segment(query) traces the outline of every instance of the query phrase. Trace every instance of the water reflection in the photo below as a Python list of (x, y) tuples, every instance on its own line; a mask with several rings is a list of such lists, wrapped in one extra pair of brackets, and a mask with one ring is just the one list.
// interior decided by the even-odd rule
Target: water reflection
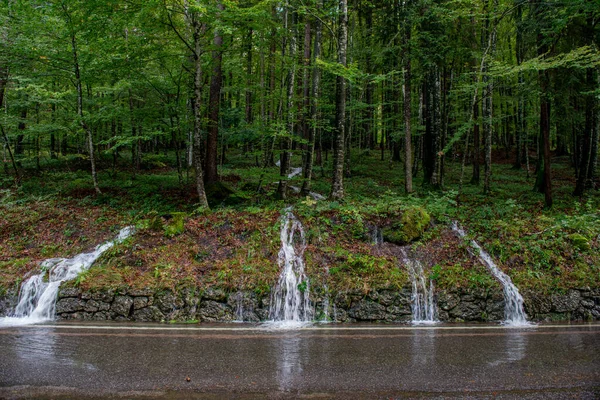
[(436, 331), (433, 329), (427, 329), (425, 330), (413, 330), (411, 351), (412, 363), (418, 365), (433, 365), (436, 358)]
[(301, 357), (301, 337), (297, 334), (291, 334), (285, 335), (277, 341), (279, 349), (278, 348), (275, 354), (278, 354), (277, 361), (277, 371), (276, 375), (280, 391), (289, 391), (297, 377), (301, 376), (303, 369), (303, 363)]
[(38, 366), (49, 366), (53, 365), (72, 366), (89, 370), (96, 370), (97, 368), (92, 364), (75, 358), (75, 354), (83, 355), (77, 351), (77, 342), (69, 341), (65, 342), (54, 328), (46, 328), (46, 329), (33, 332), (28, 332), (14, 336), (14, 343), (13, 350), (17, 358), (26, 364), (33, 364)]
[(489, 363), (490, 366), (496, 366), (501, 364), (517, 362), (523, 359), (526, 355), (528, 340), (528, 336), (525, 332), (513, 330), (507, 330), (506, 334), (501, 337), (504, 342), (504, 348), (498, 359)]

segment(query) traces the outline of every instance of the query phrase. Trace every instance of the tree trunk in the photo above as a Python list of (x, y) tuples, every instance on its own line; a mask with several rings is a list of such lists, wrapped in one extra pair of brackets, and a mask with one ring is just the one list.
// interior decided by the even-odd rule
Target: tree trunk
[[(86, 143), (89, 154), (91, 170), (91, 174), (94, 188), (97, 194), (102, 194), (98, 184), (94, 152), (94, 146), (92, 132), (85, 120), (83, 112), (83, 97), (82, 86), (78, 56), (76, 35), (71, 25), (70, 30), (70, 35), (73, 60), (73, 69), (75, 77), (75, 84), (77, 92), (77, 113), (79, 117), (81, 127), (86, 134)], [(71, 17), (67, 9), (65, 4), (63, 4), (63, 8), (68, 24), (72, 25)]]
[[(291, 33), (289, 43), (289, 57), (291, 64), (288, 73), (287, 98), (287, 130), (286, 135), (281, 141), (280, 168), (280, 179), (277, 192), (280, 199), (287, 199), (288, 178), (291, 162), (291, 158), (292, 136), (294, 132), (295, 118), (294, 97), (296, 69), (296, 62), (295, 58), (297, 50), (297, 34), (296, 30), (297, 20), (297, 13), (294, 11), (291, 16)], [(285, 10), (284, 22), (287, 26), (290, 9), (289, 5)]]
[[(314, 22), (315, 30), (314, 48), (312, 54), (312, 78), (310, 92), (310, 120), (312, 125), (309, 129), (307, 151), (304, 168), (304, 180), (301, 192), (304, 196), (310, 192), (311, 186), (313, 166), (314, 165), (313, 156), (318, 126), (318, 102), (320, 71), (315, 60), (320, 56), (321, 50), (321, 44), (322, 26), (320, 21), (317, 17)], [(322, 8), (323, 0), (319, 0), (318, 8)]]
[(201, 134), (202, 118), (200, 104), (202, 100), (202, 95), (201, 90), (203, 81), (202, 76), (202, 64), (200, 56), (202, 52), (201, 41), (201, 37), (206, 27), (198, 21), (198, 16), (194, 11), (188, 10), (187, 17), (193, 36), (193, 101), (192, 101), (194, 120), (193, 141), (193, 162), (196, 174), (196, 189), (198, 196), (200, 206), (208, 208), (208, 203), (205, 190), (203, 177), (202, 154), (202, 139)]
[(474, 185), (480, 185), (480, 135), (479, 112), (479, 103), (475, 103), (473, 110), (473, 118), (474, 122), (473, 131), (473, 144), (472, 177), (470, 183)]
[[(220, 99), (222, 83), (222, 49), (223, 39), (219, 29), (215, 28), (214, 33), (213, 68), (209, 92), (209, 125), (206, 146), (204, 180), (205, 184), (211, 184), (218, 181), (217, 157), (218, 153), (219, 117), (220, 107)], [(224, 10), (220, 1), (217, 6), (220, 10)]]
[[(582, 135), (579, 160), (578, 173), (574, 195), (578, 196), (582, 196), (587, 188), (591, 186), (592, 176), (592, 143), (596, 127), (595, 114), (595, 97), (588, 93), (585, 97), (585, 127)], [(594, 68), (588, 68), (586, 72), (586, 86), (588, 91), (594, 91)]]
[(405, 152), (404, 168), (405, 176), (405, 192), (409, 193), (413, 192), (412, 177), (412, 144), (411, 121), (412, 116), (411, 111), (411, 60), (410, 49), (411, 27), (408, 16), (405, 21), (405, 25), (404, 40), (405, 44), (404, 55), (404, 77), (403, 86), (404, 130), (405, 136), (404, 140)]
[[(345, 119), (346, 99), (346, 79), (342, 76), (337, 76), (336, 83), (336, 106), (335, 129), (335, 140), (333, 174), (331, 197), (334, 200), (341, 200), (344, 196), (343, 180), (344, 170)], [(347, 0), (339, 0), (338, 64), (346, 66), (348, 32), (348, 9)]]

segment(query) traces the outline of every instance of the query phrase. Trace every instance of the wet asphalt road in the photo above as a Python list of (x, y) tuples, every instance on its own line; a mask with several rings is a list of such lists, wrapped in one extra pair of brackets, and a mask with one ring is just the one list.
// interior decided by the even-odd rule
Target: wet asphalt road
[(270, 331), (251, 329), (246, 325), (147, 326), (133, 325), (63, 325), (0, 328), (0, 398), (161, 398), (366, 398), (430, 397), (437, 398), (600, 398), (600, 324), (549, 326), (522, 329), (493, 326), (449, 326), (414, 328), (390, 325), (328, 325), (300, 331)]

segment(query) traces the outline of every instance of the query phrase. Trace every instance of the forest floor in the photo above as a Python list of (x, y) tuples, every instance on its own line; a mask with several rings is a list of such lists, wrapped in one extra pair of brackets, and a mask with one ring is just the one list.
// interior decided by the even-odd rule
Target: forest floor
[[(372, 245), (375, 227), (394, 232), (407, 225), (406, 216), (426, 210), (431, 219), (414, 238), (401, 238), (415, 257), (420, 259), (439, 289), (459, 287), (489, 287), (498, 285), (469, 249), (468, 243), (451, 232), (451, 221), (456, 221), (487, 250), (518, 287), (548, 294), (585, 286), (600, 287), (600, 191), (592, 191), (583, 198), (573, 198), (574, 174), (567, 158), (555, 158), (553, 165), (554, 207), (545, 210), (542, 194), (532, 191), (535, 173), (514, 169), (503, 153), (494, 153), (492, 193), (484, 195), (480, 186), (470, 184), (471, 166), (465, 168), (464, 183), (459, 194), (461, 167), (458, 161), (447, 160), (443, 191), (433, 191), (421, 185), (421, 172), (414, 183), (416, 192), (408, 196), (403, 191), (403, 168), (400, 162), (381, 161), (379, 151), (353, 153), (351, 175), (345, 179), (346, 198), (340, 203), (291, 194), (286, 201), (275, 199), (279, 168), (258, 168), (254, 157), (232, 152), (219, 172), (228, 191), (219, 186), (211, 197), (211, 210), (197, 208), (192, 173), (179, 175), (171, 155), (146, 155), (141, 170), (134, 175), (123, 166), (114, 174), (109, 160), (102, 160), (99, 176), (102, 195), (95, 195), (85, 161), (71, 156), (46, 162), (41, 170), (24, 165), (22, 185), (16, 190), (9, 175), (0, 175), (0, 295), (18, 290), (21, 281), (46, 258), (74, 256), (114, 237), (121, 227), (135, 224), (138, 233), (105, 253), (94, 266), (71, 283), (89, 290), (120, 287), (168, 289), (217, 286), (233, 290), (244, 288), (267, 293), (278, 277), (277, 255), (280, 245), (281, 216), (288, 205), (304, 226), (307, 244), (304, 254), (308, 276), (337, 290), (401, 287), (408, 283), (408, 273), (398, 266), (398, 258), (384, 247)], [(316, 167), (313, 190), (326, 196), (330, 189), (330, 159), (324, 169)], [(301, 176), (293, 178), (291, 185), (301, 187)], [(292, 166), (300, 165), (299, 156), (293, 157)]]

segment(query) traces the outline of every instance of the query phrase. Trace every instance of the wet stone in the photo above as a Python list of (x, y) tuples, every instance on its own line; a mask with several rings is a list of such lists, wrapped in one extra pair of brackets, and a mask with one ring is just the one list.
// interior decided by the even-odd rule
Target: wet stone
[(118, 315), (126, 317), (129, 316), (131, 310), (133, 305), (133, 299), (128, 296), (115, 296), (115, 298), (110, 309)]
[(448, 311), (454, 308), (458, 305), (460, 301), (460, 297), (456, 294), (443, 292), (438, 295), (438, 304), (439, 308), (445, 311)]
[(94, 300), (88, 300), (86, 304), (85, 305), (84, 311), (89, 312), (95, 312), (99, 310), (99, 302), (98, 302)]
[(153, 295), (154, 293), (155, 292), (151, 289), (147, 288), (142, 288), (144, 289), (129, 289), (127, 292), (128, 295), (135, 297), (148, 297)]
[(62, 288), (59, 290), (58, 297), (60, 298), (79, 297), (80, 294), (79, 289), (70, 287), (65, 287), (67, 288)]
[(208, 288), (202, 295), (202, 299), (210, 300), (220, 302), (224, 302), (227, 300), (227, 296), (225, 292), (221, 289)]
[(71, 313), (84, 310), (86, 303), (85, 301), (77, 298), (68, 297), (70, 298), (63, 298), (57, 301), (56, 306), (56, 313), (59, 314), (67, 313)]
[(141, 322), (158, 322), (162, 321), (165, 317), (158, 308), (154, 306), (150, 306), (142, 309), (135, 310), (132, 317), (133, 320)]
[(147, 307), (149, 304), (148, 297), (135, 297), (133, 300), (133, 304), (134, 310), (138, 310), (142, 308)]
[(171, 313), (176, 310), (182, 308), (184, 305), (184, 301), (180, 298), (171, 292), (166, 292), (159, 295), (155, 296), (154, 305), (156, 305), (164, 315)]
[(561, 313), (573, 311), (578, 307), (581, 297), (579, 292), (575, 290), (571, 290), (567, 295), (553, 295), (551, 296), (553, 308), (555, 312)]
[(587, 308), (591, 309), (595, 307), (594, 301), (588, 300), (581, 300), (580, 305), (586, 308)]
[(201, 306), (197, 312), (198, 319), (201, 321), (213, 322), (220, 321), (234, 321), (231, 308), (225, 304), (214, 301), (208, 301), (202, 302)]
[(114, 299), (114, 293), (111, 291), (107, 291), (105, 292), (98, 292), (92, 293), (91, 298), (94, 300), (103, 302), (107, 303), (111, 303)]
[(371, 301), (367, 300), (363, 300), (355, 303), (349, 311), (348, 314), (351, 317), (358, 320), (384, 320), (386, 317), (386, 311), (384, 306), (378, 303)]

